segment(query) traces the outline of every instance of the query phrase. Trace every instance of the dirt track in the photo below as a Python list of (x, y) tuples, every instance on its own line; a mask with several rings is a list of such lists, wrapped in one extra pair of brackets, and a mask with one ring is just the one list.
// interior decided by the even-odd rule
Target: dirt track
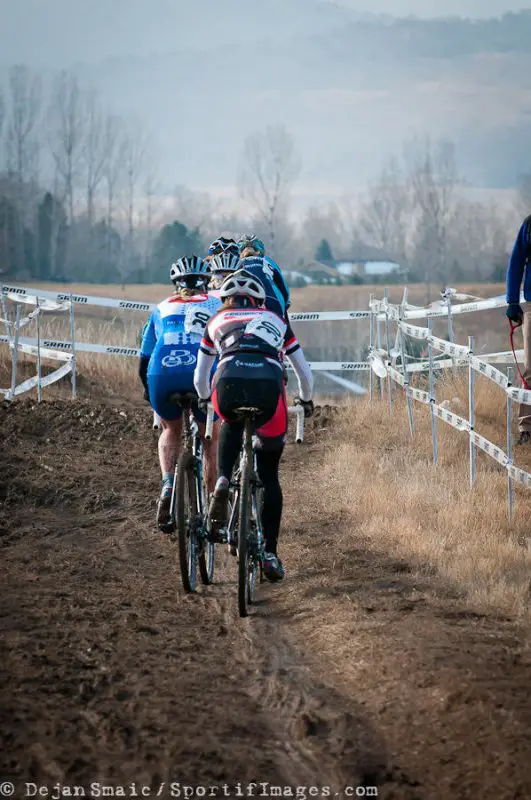
[(153, 796), (170, 797), (169, 781), (208, 786), (243, 783), (265, 781), (282, 786), (366, 787), (352, 796), (371, 796), (371, 786), (384, 798), (531, 798), (531, 654), (524, 634), (512, 621), (477, 615), (435, 577), (418, 576), (408, 564), (369, 550), (355, 520), (331, 514), (319, 480), (319, 460), (333, 433), (318, 423), (303, 447), (290, 446), (285, 459), (286, 515), (282, 552), (289, 576), (284, 586), (263, 586), (254, 616), (242, 622), (236, 616), (234, 562), (221, 553), (218, 584), (191, 598), (181, 592), (172, 545), (152, 527), (158, 483), (154, 437), (146, 409), (54, 401), (40, 405), (26, 400), (0, 410), (0, 524), (3, 582), (0, 628), (3, 648), (1, 708), (2, 780), (14, 780), (17, 797), (24, 797), (24, 782), (86, 786), (95, 780), (110, 785), (152, 785)]

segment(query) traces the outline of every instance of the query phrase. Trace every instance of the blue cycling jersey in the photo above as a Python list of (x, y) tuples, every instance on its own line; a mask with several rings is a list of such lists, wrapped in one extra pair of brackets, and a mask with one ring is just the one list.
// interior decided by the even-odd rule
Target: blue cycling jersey
[(206, 324), (212, 315), (217, 311), (221, 304), (220, 299), (201, 293), (188, 298), (173, 296), (160, 303), (152, 313), (143, 333), (141, 349), (141, 357), (149, 357), (148, 375), (165, 375), (179, 367), (185, 369), (195, 367), (199, 346)]
[(265, 260), (270, 267), (272, 268), (274, 273), (273, 280), (276, 286), (283, 296), (286, 308), (287, 309), (291, 303), (290, 291), (282, 272), (278, 264), (266, 255)]
[(278, 267), (269, 261), (267, 258), (259, 256), (251, 256), (241, 260), (241, 268), (252, 274), (261, 282), (265, 289), (266, 293), (265, 305), (268, 310), (272, 311), (282, 318), (286, 317), (287, 303), (284, 295), (275, 280), (275, 267), (280, 272)]

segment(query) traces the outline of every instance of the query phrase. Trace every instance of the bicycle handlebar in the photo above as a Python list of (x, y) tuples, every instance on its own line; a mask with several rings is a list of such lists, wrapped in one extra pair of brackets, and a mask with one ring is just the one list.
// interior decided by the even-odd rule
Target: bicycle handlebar
[(296, 426), (296, 443), (302, 443), (304, 438), (304, 409), (301, 405), (297, 405), (288, 407), (288, 412), (297, 415)]

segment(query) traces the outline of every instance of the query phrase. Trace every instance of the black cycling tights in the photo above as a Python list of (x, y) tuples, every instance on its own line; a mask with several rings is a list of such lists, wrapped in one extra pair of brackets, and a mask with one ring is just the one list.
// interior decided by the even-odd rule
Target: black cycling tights
[[(262, 518), (265, 540), (265, 550), (276, 555), (278, 538), (282, 514), (283, 495), (279, 480), (279, 465), (283, 450), (283, 444), (268, 451), (266, 443), (266, 449), (256, 449), (258, 475), (264, 487), (264, 504)], [(219, 474), (230, 480), (232, 473), (240, 452), (243, 438), (244, 422), (222, 422), (219, 441), (218, 460), (218, 466)]]

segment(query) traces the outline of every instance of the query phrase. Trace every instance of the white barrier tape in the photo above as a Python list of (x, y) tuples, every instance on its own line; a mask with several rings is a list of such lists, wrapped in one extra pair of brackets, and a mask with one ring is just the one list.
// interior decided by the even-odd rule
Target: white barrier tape
[(437, 350), (451, 356), (463, 358), (467, 358), (469, 354), (469, 350), (468, 347), (455, 344), (431, 335), (427, 339), (428, 343)]
[[(40, 351), (40, 358), (45, 359), (63, 361), (71, 361), (73, 358), (73, 354), (55, 350), (51, 350), (44, 347), (39, 348), (35, 345), (31, 345), (19, 341), (17, 350), (37, 357)], [(14, 349), (14, 344), (10, 344), (10, 348)]]
[(433, 407), (435, 415), (443, 421), (460, 431), (468, 431), (471, 429), (468, 421), (445, 408), (439, 405), (434, 404)]
[(509, 388), (509, 381), (506, 375), (496, 368), (474, 356), (470, 356), (469, 362), (471, 367), (480, 374), (491, 380), (501, 387), (506, 390)]
[(43, 295), (39, 294), (34, 295), (26, 294), (22, 296), (16, 292), (5, 291), (5, 286), (4, 288), (4, 292), (7, 298), (17, 303), (21, 303), (29, 305), (38, 305), (41, 311), (48, 311), (53, 312), (70, 310), (70, 301), (60, 303), (52, 301)]
[[(136, 357), (140, 356), (140, 350), (134, 347), (119, 346), (80, 342), (76, 341), (75, 346), (76, 352), (86, 352), (108, 355)], [(370, 368), (369, 362), (309, 362), (310, 368), (314, 371), (368, 371)], [(58, 340), (43, 339), (41, 342), (41, 353), (43, 348), (53, 348), (67, 352), (71, 350), (71, 342)], [(23, 338), (18, 343), (33, 346), (37, 345), (37, 339)], [(9, 344), (9, 338), (4, 335), (0, 335), (0, 343), (4, 342)]]
[(506, 389), (507, 394), (514, 400), (522, 404), (531, 404), (531, 390), (520, 389), (516, 387), (510, 387)]
[[(157, 304), (87, 295), (77, 294), (72, 294), (72, 302), (77, 305), (96, 306), (138, 312), (150, 312), (155, 309)], [(302, 322), (350, 320), (355, 319), (367, 319), (370, 315), (370, 311), (362, 310), (347, 311), (297, 312), (290, 314), (290, 320)], [(29, 298), (33, 294), (43, 298), (49, 298), (64, 301), (70, 301), (70, 294), (68, 293), (12, 286), (4, 286), (3, 289), (9, 298), (17, 302), (30, 302)]]
[(403, 321), (399, 321), (398, 325), (400, 329), (404, 331), (405, 334), (413, 338), (424, 340), (428, 338), (429, 334), (429, 329), (424, 327), (417, 326), (407, 323)]
[(405, 378), (403, 374), (396, 369), (389, 365), (387, 365), (386, 368), (389, 375), (391, 379), (403, 387), (405, 386)]
[[(506, 299), (502, 296), (456, 305), (451, 307), (452, 315), (468, 313), (493, 309), (503, 307), (507, 305)], [(404, 315), (406, 319), (415, 319), (441, 317), (448, 315), (448, 307), (445, 301), (440, 301), (441, 307), (425, 308), (421, 310), (406, 310)]]
[(316, 321), (333, 321), (359, 319), (367, 319), (370, 315), (370, 311), (361, 311), (343, 311), (321, 312), (296, 312), (288, 314), (291, 322)]
[(510, 476), (516, 481), (524, 486), (531, 487), (531, 474), (512, 465), (507, 465), (507, 470)]
[(494, 444), (477, 433), (473, 431), (470, 432), (470, 437), (474, 444), (499, 463), (504, 467), (507, 467), (508, 459), (506, 453)]
[[(511, 364), (515, 364), (515, 358), (512, 351), (505, 351), (489, 354), (482, 354), (481, 358), (488, 363)], [(516, 358), (519, 363), (524, 363), (524, 353), (523, 349), (515, 351)]]
[(430, 406), (431, 401), (429, 393), (412, 387), (408, 387), (408, 391), (410, 396), (417, 401)]
[[(41, 378), (40, 383), (41, 387), (44, 388), (56, 382), (71, 372), (72, 368), (71, 362), (64, 364), (59, 368), (53, 372)], [(16, 387), (13, 394), (17, 396), (29, 391), (37, 386), (39, 382), (38, 376), (34, 376), (20, 384)], [(9, 398), (11, 395), (11, 390), (0, 390), (4, 394)]]
[(96, 296), (77, 294), (73, 294), (62, 292), (54, 292), (46, 290), (13, 286), (3, 286), (3, 291), (11, 296), (15, 301), (24, 302), (23, 298), (29, 297), (33, 294), (43, 298), (48, 298), (56, 300), (70, 302), (70, 298), (74, 304), (87, 306), (91, 305), (103, 307), (114, 308), (129, 311), (136, 311), (145, 312), (152, 311), (156, 306), (156, 304), (125, 300), (119, 300), (116, 298), (108, 298)]

